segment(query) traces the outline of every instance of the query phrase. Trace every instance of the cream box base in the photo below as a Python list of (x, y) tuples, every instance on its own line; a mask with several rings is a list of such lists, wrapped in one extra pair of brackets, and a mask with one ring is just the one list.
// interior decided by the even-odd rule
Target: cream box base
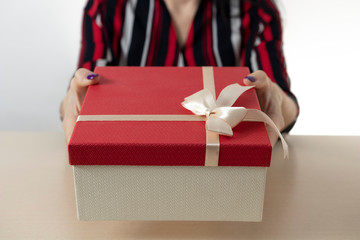
[(246, 221), (257, 222), (262, 220), (263, 205), (267, 167), (222, 167), (186, 166), (125, 166), (73, 165), (78, 216), (79, 220), (140, 220), (163, 221)]

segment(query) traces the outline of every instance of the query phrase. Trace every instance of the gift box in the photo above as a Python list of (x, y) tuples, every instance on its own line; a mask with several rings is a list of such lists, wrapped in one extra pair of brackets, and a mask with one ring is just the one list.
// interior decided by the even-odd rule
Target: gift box
[[(189, 104), (183, 99), (200, 91), (196, 96), (208, 92), (217, 98), (226, 86), (236, 83), (242, 84), (242, 79), (250, 73), (246, 67), (188, 67), (184, 68), (172, 67), (97, 67), (94, 71), (100, 75), (100, 83), (89, 87), (68, 147), (70, 164), (73, 164), (78, 220), (134, 220), (229, 221), (261, 221), (267, 168), (270, 164), (272, 148), (263, 122), (259, 122), (249, 117), (243, 117), (242, 121), (232, 128), (232, 133), (225, 135), (208, 129), (213, 125), (206, 120), (216, 117), (212, 110), (202, 116), (197, 115), (185, 108)], [(249, 89), (241, 94), (232, 105), (236, 109), (260, 109), (255, 90)], [(197, 110), (198, 105), (192, 103)]]

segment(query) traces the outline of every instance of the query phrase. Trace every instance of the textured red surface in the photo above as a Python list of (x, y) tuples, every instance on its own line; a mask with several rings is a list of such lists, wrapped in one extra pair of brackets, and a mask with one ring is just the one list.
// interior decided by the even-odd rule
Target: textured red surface
[[(179, 121), (155, 122), (146, 121), (140, 122), (123, 121), (109, 122), (77, 122), (69, 146), (69, 160), (71, 165), (177, 165), (200, 166), (204, 165), (206, 142), (205, 122), (183, 122)], [(202, 67), (188, 67), (184, 68), (170, 67), (99, 67), (95, 70), (101, 77), (100, 84), (89, 87), (80, 114), (85, 115), (140, 114), (193, 114), (181, 106), (181, 102), (188, 96), (203, 88), (202, 73)], [(271, 146), (263, 123), (251, 122), (242, 122), (233, 129), (234, 133), (233, 137), (220, 136), (220, 149), (219, 166), (269, 166), (271, 157)], [(243, 77), (248, 74), (248, 68), (230, 67), (218, 68), (214, 67), (214, 73), (216, 92), (217, 96), (225, 86), (236, 82), (241, 84)], [(255, 92), (253, 89), (242, 95), (234, 105), (260, 109)]]

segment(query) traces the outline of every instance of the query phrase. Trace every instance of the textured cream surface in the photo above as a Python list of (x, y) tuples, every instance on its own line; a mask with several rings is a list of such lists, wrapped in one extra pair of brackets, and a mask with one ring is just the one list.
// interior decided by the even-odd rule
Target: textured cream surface
[(211, 221), (262, 221), (262, 214), (267, 167), (208, 167), (198, 166), (194, 167), (184, 166), (74, 166), (74, 174), (78, 213), (79, 220), (188, 220)]

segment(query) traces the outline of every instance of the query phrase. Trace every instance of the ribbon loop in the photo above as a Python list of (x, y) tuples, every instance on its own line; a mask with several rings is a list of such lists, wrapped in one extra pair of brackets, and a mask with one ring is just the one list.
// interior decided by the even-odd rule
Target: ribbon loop
[(248, 87), (241, 86), (238, 84), (231, 84), (223, 89), (220, 94), (218, 99), (216, 100), (209, 90), (205, 88), (190, 96), (185, 98), (184, 102), (182, 102), (182, 106), (194, 113), (195, 115), (206, 116), (207, 120), (206, 125), (208, 130), (213, 131), (219, 134), (230, 136), (234, 135), (231, 129), (241, 122), (244, 118), (246, 114), (246, 109), (242, 107), (231, 107), (242, 93), (252, 88), (254, 86)]
[(232, 127), (223, 119), (213, 115), (209, 116), (206, 122), (206, 124), (207, 130), (218, 133), (222, 135), (230, 136), (234, 136), (233, 135)]
[(245, 117), (247, 112), (247, 109), (243, 107), (221, 107), (213, 110), (213, 114), (210, 116), (214, 116), (222, 119), (232, 128), (239, 124)]
[(186, 97), (184, 102), (182, 102), (182, 106), (197, 115), (204, 115), (209, 116), (211, 112), (216, 106), (215, 100), (213, 96), (209, 90), (207, 89), (203, 89), (190, 96)]
[(229, 85), (222, 90), (219, 95), (216, 101), (216, 106), (218, 107), (222, 107), (226, 106), (227, 107), (231, 107), (242, 94), (253, 87), (254, 86), (242, 86), (236, 83), (234, 84)]

